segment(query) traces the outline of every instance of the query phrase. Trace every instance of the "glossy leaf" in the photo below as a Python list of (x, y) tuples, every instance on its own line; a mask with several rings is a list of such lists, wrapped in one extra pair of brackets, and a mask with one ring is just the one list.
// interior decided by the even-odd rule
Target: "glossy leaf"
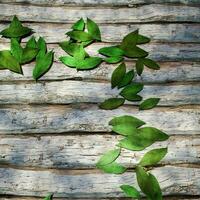
[(19, 63), (20, 63), (22, 59), (23, 49), (20, 45), (17, 39), (15, 38), (11, 38), (11, 51), (12, 55), (16, 58)]
[(142, 110), (152, 109), (153, 108), (159, 103), (160, 99), (161, 98), (150, 98), (145, 100), (139, 105), (139, 109)]
[(115, 57), (119, 57), (123, 56), (124, 52), (123, 50), (118, 47), (114, 46), (110, 46), (112, 47), (104, 47), (100, 49), (99, 48), (99, 53), (105, 56)]
[(141, 197), (140, 193), (135, 187), (128, 185), (121, 185), (120, 187), (123, 191), (127, 197), (138, 199), (142, 198)]
[(77, 67), (78, 70), (85, 70), (92, 69), (98, 66), (102, 61), (102, 59), (98, 57), (88, 57), (90, 58), (86, 58), (83, 60), (79, 60), (76, 67)]
[(138, 101), (143, 100), (141, 99), (143, 98), (136, 94), (139, 93), (143, 88), (143, 84), (139, 83), (135, 83), (131, 84), (125, 87), (120, 93), (120, 95), (124, 97), (126, 100), (133, 101)]
[(77, 46), (74, 50), (74, 51), (73, 55), (75, 59), (80, 60), (84, 60), (85, 56), (85, 51), (82, 45), (77, 45)]
[(0, 36), (1, 35), (4, 37), (13, 38), (17, 38), (22, 37), (28, 35), (32, 33), (32, 29), (31, 29), (27, 27), (22, 26), (21, 22), (20, 22), (16, 16), (14, 16), (12, 21), (11, 22), (9, 27), (0, 32)]
[(130, 46), (125, 49), (122, 50), (124, 50), (124, 54), (126, 57), (135, 58), (142, 58), (148, 56), (148, 52), (147, 52), (144, 50), (136, 46)]
[(157, 70), (161, 68), (160, 67), (159, 64), (152, 60), (147, 58), (143, 58), (142, 61), (144, 65), (151, 69)]
[(136, 62), (136, 71), (139, 76), (141, 75), (144, 69), (144, 65), (142, 61), (142, 59), (138, 59)]
[(124, 173), (127, 169), (123, 166), (115, 162), (113, 162), (107, 165), (99, 166), (97, 166), (97, 167), (102, 170), (106, 173), (119, 174), (120, 174)]
[(60, 57), (59, 60), (64, 64), (69, 67), (76, 68), (77, 62), (77, 61), (74, 57), (68, 56), (62, 56), (64, 57)]
[(93, 38), (94, 39), (98, 40), (96, 41), (101, 41), (101, 35), (100, 30), (98, 26), (95, 22), (88, 18), (87, 19), (87, 28), (88, 32)]
[(83, 31), (85, 26), (85, 23), (82, 17), (81, 19), (74, 23), (72, 27), (70, 27), (74, 30)]
[(105, 153), (99, 160), (96, 165), (99, 166), (106, 165), (111, 163), (115, 161), (119, 156), (121, 151), (119, 150), (121, 149), (113, 149), (115, 150), (111, 150)]
[(118, 89), (128, 85), (128, 84), (132, 82), (133, 79), (135, 74), (134, 71), (135, 70), (130, 70), (130, 71), (126, 73), (121, 81), (118, 85)]
[(142, 35), (138, 34), (137, 43), (138, 45), (141, 44), (149, 43), (150, 42), (150, 38), (147, 37)]
[(164, 158), (167, 153), (167, 148), (161, 148), (159, 149), (155, 149), (151, 150), (145, 154), (139, 163), (139, 165), (144, 166), (149, 166), (157, 164), (161, 160)]
[(106, 110), (110, 110), (115, 109), (119, 107), (124, 104), (125, 100), (122, 98), (110, 98), (106, 100), (99, 105), (100, 108)]
[(135, 134), (137, 132), (137, 128), (134, 124), (128, 123), (123, 123), (125, 124), (120, 124), (112, 127), (112, 131), (113, 131), (121, 135), (125, 135), (124, 136)]
[(114, 57), (108, 57), (104, 59), (105, 62), (111, 64), (113, 64), (121, 62), (124, 58), (119, 56), (117, 57), (118, 56)]
[(89, 33), (81, 31), (72, 31), (65, 33), (71, 38), (75, 40), (84, 42), (85, 41), (89, 41), (93, 39), (93, 38)]
[(44, 56), (46, 54), (47, 50), (46, 42), (45, 41), (43, 37), (40, 37), (37, 43), (37, 46), (40, 51), (40, 56)]
[(133, 126), (138, 128), (139, 127), (145, 124), (145, 122), (135, 117), (126, 115), (122, 115), (124, 116), (115, 117), (111, 120), (109, 121), (109, 125), (115, 126), (120, 125), (126, 124), (129, 125), (129, 124)]
[(122, 80), (126, 72), (126, 67), (125, 63), (122, 63), (113, 71), (111, 79), (111, 87), (113, 88), (117, 86)]
[(21, 62), (19, 63), (24, 64), (31, 62), (35, 57), (36, 57), (38, 53), (38, 49), (26, 47), (26, 48), (23, 49), (23, 54), (22, 55)]
[(136, 167), (136, 171), (137, 181), (139, 186), (143, 193), (146, 194), (149, 200), (162, 200), (162, 193), (158, 182), (154, 175), (145, 171), (143, 167), (138, 166)]

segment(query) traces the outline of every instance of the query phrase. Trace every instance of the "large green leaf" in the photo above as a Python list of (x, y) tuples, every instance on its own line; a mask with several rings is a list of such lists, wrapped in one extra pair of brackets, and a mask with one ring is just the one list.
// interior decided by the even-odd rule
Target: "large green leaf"
[(22, 55), (21, 62), (19, 63), (23, 64), (31, 62), (37, 55), (38, 53), (38, 49), (26, 47), (26, 48), (23, 49), (23, 54)]
[(99, 166), (97, 166), (97, 167), (107, 173), (117, 174), (121, 174), (125, 172), (126, 170), (127, 169), (123, 166), (115, 162), (113, 162), (107, 165)]
[(69, 56), (62, 56), (64, 57), (60, 57), (59, 60), (64, 64), (69, 67), (76, 68), (77, 64), (77, 60), (73, 57)]
[(142, 61), (144, 65), (151, 69), (157, 70), (161, 68), (160, 67), (159, 64), (152, 60), (147, 58), (143, 58)]
[(96, 41), (101, 41), (101, 35), (100, 30), (98, 26), (95, 22), (88, 18), (87, 19), (87, 28), (88, 32), (93, 38), (94, 39), (98, 40)]
[(150, 42), (150, 38), (147, 37), (139, 34), (138, 33), (137, 44), (142, 44), (149, 43)]
[(13, 38), (17, 38), (22, 37), (28, 35), (32, 33), (32, 29), (31, 29), (27, 27), (22, 26), (21, 22), (20, 22), (16, 16), (14, 16), (9, 27), (1, 31), (0, 34), (1, 35), (4, 37)]
[(150, 98), (145, 100), (139, 105), (139, 109), (141, 110), (145, 110), (154, 108), (158, 103), (160, 100), (160, 98)]
[(123, 50), (116, 46), (113, 46), (109, 47), (104, 47), (98, 50), (100, 54), (107, 56), (116, 57), (123, 56), (124, 52)]
[(141, 83), (133, 83), (129, 85), (124, 88), (120, 93), (120, 95), (124, 97), (126, 100), (133, 101), (140, 101), (142, 98), (136, 94), (139, 93), (143, 88), (143, 84)]
[(141, 197), (140, 193), (135, 187), (128, 185), (121, 185), (120, 187), (123, 191), (127, 197), (128, 197), (136, 199), (140, 199)]
[(113, 88), (117, 86), (122, 80), (126, 72), (126, 67), (125, 63), (122, 63), (113, 71), (111, 79), (111, 87)]
[(74, 55), (73, 55), (75, 59), (80, 60), (84, 60), (85, 56), (85, 51), (82, 45), (77, 45), (77, 46), (74, 50)]
[(4, 51), (0, 51), (0, 68), (3, 69), (8, 69), (14, 72), (21, 74), (23, 74), (21, 67), (18, 61), (11, 53), (11, 52), (7, 50), (2, 50)]
[(136, 46), (130, 46), (125, 49), (122, 50), (124, 50), (124, 54), (126, 57), (135, 58), (142, 58), (148, 56), (148, 52), (147, 52), (144, 50)]
[(155, 149), (151, 150), (145, 154), (139, 163), (139, 165), (144, 166), (149, 166), (157, 164), (161, 160), (164, 158), (167, 153), (167, 148), (161, 148), (159, 149)]
[(83, 42), (92, 40), (93, 38), (89, 33), (82, 31), (72, 31), (65, 33), (71, 38), (75, 40)]
[(90, 58), (86, 58), (83, 60), (79, 60), (79, 62), (78, 62), (76, 67), (77, 67), (78, 70), (85, 70), (92, 69), (98, 66), (102, 61), (102, 59), (98, 57), (88, 57)]
[(33, 36), (27, 41), (26, 46), (26, 48), (37, 48), (37, 46), (38, 48), (37, 43), (34, 36)]
[(114, 57), (110, 57), (104, 58), (104, 60), (106, 63), (113, 64), (121, 62), (124, 58), (120, 56), (116, 56)]
[(109, 164), (113, 162), (119, 157), (120, 153), (121, 152), (119, 148), (117, 149), (111, 150), (105, 153), (99, 160), (96, 165), (99, 166), (105, 165)]
[(74, 23), (72, 27), (71, 27), (73, 30), (82, 31), (84, 30), (85, 24), (83, 18), (81, 18), (81, 19)]
[(144, 65), (142, 61), (142, 59), (138, 59), (136, 62), (136, 70), (138, 75), (140, 76), (142, 73), (144, 69)]
[(12, 55), (16, 58), (19, 63), (21, 63), (23, 53), (23, 49), (20, 45), (17, 39), (15, 38), (11, 38), (11, 51)]
[(125, 124), (120, 124), (112, 127), (112, 131), (113, 131), (119, 134), (126, 136), (134, 134), (137, 132), (137, 128), (134, 124), (128, 123), (123, 123)]
[(45, 40), (43, 37), (40, 37), (37, 43), (37, 46), (39, 50), (40, 55), (36, 57), (40, 58), (38, 57), (42, 56), (41, 57), (45, 56), (46, 52), (47, 52), (47, 48)]
[(127, 115), (122, 115), (124, 116), (115, 117), (111, 120), (109, 121), (109, 125), (115, 126), (125, 124), (129, 125), (129, 124), (133, 126), (138, 128), (139, 127), (145, 124), (145, 122), (135, 117)]
[(36, 58), (36, 63), (35, 67), (33, 71), (33, 77), (36, 81), (37, 80), (47, 72), (50, 68), (53, 62), (53, 59), (54, 53), (51, 51), (47, 53), (43, 56), (41, 56), (38, 54)]
[(118, 89), (123, 87), (129, 84), (130, 84), (133, 79), (135, 74), (134, 71), (135, 70), (130, 70), (130, 71), (126, 73), (121, 81), (118, 85)]
[(136, 167), (136, 171), (137, 181), (139, 186), (143, 193), (146, 194), (149, 200), (162, 200), (162, 193), (158, 182), (156, 178), (152, 174), (145, 171), (143, 167), (138, 166)]
[(122, 98), (110, 98), (106, 100), (99, 105), (100, 108), (106, 110), (110, 110), (115, 109), (119, 107), (124, 104), (125, 100)]

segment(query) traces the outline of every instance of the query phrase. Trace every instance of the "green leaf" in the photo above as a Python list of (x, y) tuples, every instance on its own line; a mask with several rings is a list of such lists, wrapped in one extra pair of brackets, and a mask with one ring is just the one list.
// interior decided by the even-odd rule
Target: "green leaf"
[(145, 154), (139, 163), (139, 165), (144, 166), (149, 166), (157, 164), (161, 160), (164, 158), (167, 153), (167, 148), (161, 148), (159, 149), (155, 149), (151, 150)]
[(87, 28), (88, 32), (92, 37), (98, 41), (101, 41), (101, 35), (100, 30), (98, 26), (95, 22), (88, 18), (87, 19)]
[(128, 197), (139, 199), (141, 198), (140, 192), (134, 187), (129, 185), (121, 185), (120, 187), (126, 195)]
[(134, 124), (128, 123), (123, 123), (125, 124), (121, 124), (114, 126), (113, 125), (112, 131), (113, 131), (121, 135), (127, 136), (130, 135), (135, 134), (137, 132), (137, 128)]
[(115, 150), (111, 150), (105, 153), (99, 160), (96, 165), (98, 166), (107, 165), (113, 162), (119, 157), (121, 150), (119, 149), (113, 149)]
[(21, 62), (19, 63), (23, 64), (31, 62), (37, 55), (38, 53), (38, 49), (36, 49), (27, 47), (23, 49), (23, 54), (22, 55)]
[(47, 50), (46, 42), (45, 41), (43, 37), (40, 37), (37, 43), (37, 45), (40, 51), (40, 56), (44, 56), (46, 54)]
[(11, 51), (12, 55), (16, 58), (19, 63), (21, 62), (23, 51), (23, 49), (20, 45), (17, 39), (15, 38), (11, 38)]
[(19, 63), (15, 57), (11, 54), (11, 52), (7, 50), (2, 50), (4, 51), (0, 51), (0, 68), (3, 69), (8, 69), (14, 72), (21, 74), (23, 74), (21, 67)]
[(83, 60), (79, 60), (79, 62), (78, 62), (76, 67), (77, 67), (78, 70), (85, 70), (92, 69), (98, 66), (102, 61), (102, 59), (98, 57), (88, 57), (90, 58), (86, 58)]
[(142, 59), (138, 59), (136, 62), (136, 70), (138, 75), (140, 76), (142, 73), (144, 69), (144, 65), (142, 61)]
[(158, 182), (156, 178), (152, 174), (145, 171), (143, 167), (138, 166), (136, 167), (136, 171), (137, 181), (139, 186), (143, 193), (146, 194), (149, 199), (150, 200), (162, 200), (162, 193)]
[(126, 72), (126, 67), (125, 63), (122, 63), (113, 71), (111, 79), (111, 87), (113, 88), (117, 86), (122, 80)]
[(75, 40), (83, 42), (92, 40), (93, 38), (89, 33), (81, 31), (72, 31), (65, 33), (71, 38)]
[(120, 93), (120, 95), (124, 97), (126, 100), (133, 101), (138, 101), (143, 100), (141, 99), (143, 98), (136, 94), (139, 93), (143, 88), (143, 84), (141, 83), (135, 83), (131, 84), (125, 87)]
[(111, 120), (109, 121), (109, 125), (113, 126), (122, 125), (120, 124), (125, 124), (129, 125), (129, 124), (133, 126), (138, 128), (139, 127), (145, 124), (145, 122), (135, 117), (126, 115), (122, 115), (124, 116), (115, 117)]
[(73, 55), (75, 59), (80, 60), (84, 60), (85, 56), (85, 51), (82, 45), (78, 45), (74, 50), (74, 55)]
[(17, 38), (22, 37), (28, 35), (32, 33), (32, 29), (31, 29), (27, 27), (22, 26), (21, 22), (20, 22), (16, 16), (14, 16), (9, 27), (1, 31), (0, 34), (1, 35), (4, 37), (11, 38)]
[(43, 56), (37, 55), (36, 59), (36, 63), (35, 67), (33, 71), (33, 76), (35, 80), (37, 80), (47, 72), (50, 68), (53, 62), (53, 59), (54, 53), (51, 51), (47, 53)]
[(59, 60), (64, 64), (69, 67), (76, 68), (77, 62), (77, 61), (74, 57), (68, 56), (62, 56), (64, 57), (60, 57)]
[(97, 167), (102, 170), (106, 173), (119, 174), (121, 174), (125, 172), (126, 170), (127, 169), (123, 166), (115, 162), (113, 162), (107, 165), (99, 166), (97, 166)]
[(53, 196), (53, 194), (51, 194), (47, 195), (44, 199), (45, 200), (52, 200)]
[(148, 56), (148, 52), (147, 52), (144, 50), (136, 46), (130, 46), (125, 49), (122, 50), (124, 50), (124, 54), (126, 57), (135, 58), (142, 58)]
[(118, 89), (123, 87), (129, 84), (130, 84), (130, 83), (133, 79), (135, 75), (134, 70), (130, 70), (130, 71), (126, 73), (121, 81), (118, 85)]
[(100, 49), (99, 48), (99, 53), (105, 56), (115, 57), (119, 57), (123, 56), (124, 52), (123, 50), (118, 47), (114, 46), (110, 46), (112, 47), (104, 47)]
[(152, 60), (147, 58), (143, 58), (142, 61), (144, 65), (151, 69), (157, 70), (161, 68), (160, 67), (156, 62)]
[(85, 24), (83, 18), (81, 18), (81, 19), (74, 23), (75, 24), (71, 27), (73, 30), (82, 31), (84, 30)]
[(106, 110), (110, 110), (115, 109), (119, 107), (124, 104), (125, 100), (122, 98), (110, 98), (106, 100), (99, 105), (100, 108)]
[(154, 108), (158, 103), (160, 100), (160, 98), (150, 98), (145, 100), (139, 105), (139, 109), (141, 110), (145, 110)]
[(37, 46), (38, 48), (37, 43), (34, 36), (33, 36), (27, 41), (25, 49), (26, 48), (37, 48)]
[(147, 37), (142, 35), (138, 34), (137, 43), (138, 45), (141, 44), (149, 43), (150, 42), (150, 38)]
[(119, 56), (114, 56), (116, 57), (108, 57), (104, 59), (105, 62), (111, 64), (113, 64), (121, 62), (124, 58)]

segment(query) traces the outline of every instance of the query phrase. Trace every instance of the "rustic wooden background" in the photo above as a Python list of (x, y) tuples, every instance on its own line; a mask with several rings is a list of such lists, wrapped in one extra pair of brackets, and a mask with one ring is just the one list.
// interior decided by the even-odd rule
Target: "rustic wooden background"
[[(109, 133), (108, 121), (114, 116), (125, 114), (132, 114), (167, 132), (171, 135), (169, 141), (161, 144), (155, 144), (154, 148), (169, 144), (169, 153), (159, 166), (152, 171), (158, 178), (167, 199), (200, 199), (200, 81), (200, 0), (195, 0), (0, 0), (0, 30), (7, 26), (15, 13), (24, 23), (35, 30), (35, 36), (42, 35), (49, 43), (48, 47), (55, 50), (55, 61), (51, 70), (37, 84), (33, 81), (31, 75), (34, 64), (24, 66), (24, 77), (4, 70), (0, 72), (0, 200), (11, 199), (17, 200), (40, 199), (49, 192), (54, 192), (57, 198), (82, 199), (119, 199), (123, 196), (118, 186), (124, 183), (135, 183), (135, 175), (131, 170), (123, 175), (110, 175), (102, 173), (95, 168), (96, 161), (103, 152), (113, 147), (116, 143), (118, 136)], [(141, 33), (151, 37), (152, 43), (144, 46), (150, 53), (151, 57), (159, 61), (161, 65), (161, 71), (146, 70), (141, 79), (146, 85), (143, 93), (145, 97), (157, 96), (162, 98), (160, 106), (152, 110), (139, 112), (136, 106), (128, 104), (114, 111), (99, 110), (97, 104), (107, 98), (115, 95), (117, 91), (110, 89), (110, 76), (116, 65), (103, 64), (94, 70), (78, 72), (63, 65), (58, 61), (58, 57), (65, 54), (58, 46), (58, 42), (66, 39), (65, 33), (79, 17), (88, 17), (99, 23), (102, 33), (103, 42), (94, 44), (88, 48), (89, 53), (94, 54), (98, 48), (120, 41), (124, 35), (139, 27)], [(123, 151), (122, 163), (131, 167), (140, 159), (144, 152), (131, 153), (127, 151)], [(0, 49), (9, 48), (8, 40), (0, 38)], [(133, 63), (127, 63), (131, 70)]]

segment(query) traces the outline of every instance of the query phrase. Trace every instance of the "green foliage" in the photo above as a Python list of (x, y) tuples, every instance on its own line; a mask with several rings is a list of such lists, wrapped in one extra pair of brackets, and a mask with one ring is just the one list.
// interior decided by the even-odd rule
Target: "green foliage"
[(42, 200), (52, 200), (53, 196), (53, 194), (49, 194)]
[(123, 191), (127, 197), (128, 197), (136, 199), (140, 199), (141, 197), (140, 193), (135, 187), (128, 185), (121, 185), (120, 187)]
[(154, 108), (158, 103), (160, 100), (160, 98), (150, 98), (145, 100), (139, 105), (139, 109), (141, 110), (145, 110)]
[(99, 105), (99, 106), (101, 109), (110, 110), (115, 109), (122, 105), (123, 105), (125, 100), (122, 98), (110, 98), (106, 100)]

